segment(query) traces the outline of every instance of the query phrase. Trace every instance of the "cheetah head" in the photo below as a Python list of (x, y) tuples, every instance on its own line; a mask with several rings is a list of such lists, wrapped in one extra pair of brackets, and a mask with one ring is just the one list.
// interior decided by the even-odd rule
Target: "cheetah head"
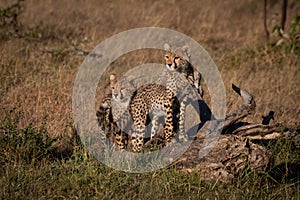
[(164, 46), (165, 52), (166, 50), (165, 57), (165, 63), (167, 68), (171, 71), (178, 70), (179, 68), (183, 68), (189, 66), (190, 64), (191, 51), (189, 47), (187, 46), (185, 46), (177, 48), (172, 47), (168, 44), (165, 44)]

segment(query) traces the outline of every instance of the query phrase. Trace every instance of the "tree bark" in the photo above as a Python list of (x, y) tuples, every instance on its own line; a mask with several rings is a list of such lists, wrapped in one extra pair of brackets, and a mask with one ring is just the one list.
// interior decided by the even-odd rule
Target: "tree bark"
[(283, 0), (282, 9), (281, 23), (281, 27), (283, 31), (285, 29), (285, 25), (287, 12), (287, 7), (288, 1), (287, 0)]
[(267, 0), (264, 0), (264, 28), (266, 36), (266, 39), (268, 42), (269, 38), (269, 32), (267, 26)]

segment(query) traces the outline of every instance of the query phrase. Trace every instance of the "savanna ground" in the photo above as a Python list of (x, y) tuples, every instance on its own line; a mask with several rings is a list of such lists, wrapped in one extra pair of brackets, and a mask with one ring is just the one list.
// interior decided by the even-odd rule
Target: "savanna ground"
[[(196, 174), (186, 174), (177, 172), (172, 168), (144, 174), (133, 174), (116, 171), (101, 164), (86, 151), (76, 136), (72, 119), (72, 89), (78, 68), (83, 61), (87, 52), (91, 51), (96, 45), (112, 35), (132, 28), (153, 26), (173, 29), (192, 37), (206, 49), (218, 66), (226, 88), (227, 102), (227, 112), (233, 111), (241, 104), (240, 100), (231, 90), (231, 82), (251, 92), (255, 97), (257, 106), (255, 115), (247, 118), (248, 122), (261, 123), (261, 117), (271, 110), (275, 111), (275, 120), (271, 123), (281, 123), (287, 128), (300, 129), (300, 74), (299, 53), (285, 53), (286, 42), (277, 48), (271, 44), (280, 39), (276, 33), (266, 43), (263, 25), (263, 1), (175, 1), (136, 1), (132, 0), (116, 2), (112, 1), (80, 0), (69, 1), (65, 0), (56, 1), (46, 0), (40, 1), (26, 0), (21, 2), (10, 12), (5, 12), (15, 1), (1, 0), (0, 5), (1, 10), (0, 49), (1, 54), (0, 67), (0, 117), (0, 144), (1, 148), (0, 159), (1, 164), (0, 175), (0, 199), (81, 199), (85, 198), (108, 199), (253, 199), (261, 198), (272, 199), (300, 199), (299, 163), (300, 157), (299, 152), (288, 139), (262, 143), (273, 152), (273, 162), (267, 172), (245, 172), (234, 179), (232, 183), (225, 184), (201, 181)], [(107, 73), (116, 72), (122, 75), (129, 67), (149, 62), (163, 62), (162, 52), (137, 51), (121, 57), (110, 67)], [(281, 1), (268, 1), (268, 25), (270, 32), (275, 25), (280, 24)], [(286, 30), (289, 31), (295, 16), (300, 13), (300, 3), (296, 0), (290, 0), (288, 4)], [(104, 89), (108, 83), (107, 75), (99, 83), (95, 108), (98, 107)]]

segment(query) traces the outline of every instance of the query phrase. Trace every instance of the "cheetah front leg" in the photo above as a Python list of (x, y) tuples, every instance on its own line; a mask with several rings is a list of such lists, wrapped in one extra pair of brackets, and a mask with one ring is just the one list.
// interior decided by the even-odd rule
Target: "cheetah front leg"
[(167, 144), (171, 143), (173, 138), (174, 138), (174, 133), (173, 116), (172, 103), (170, 103), (167, 99), (167, 102), (165, 102), (164, 107), (166, 111), (165, 121), (164, 134), (165, 139), (166, 143)]
[(152, 140), (157, 132), (158, 132), (159, 124), (158, 125), (159, 116), (155, 115), (152, 117), (152, 120), (151, 125), (152, 123), (151, 133), (150, 140)]
[(197, 91), (201, 98), (203, 98), (203, 94), (204, 96), (203, 91), (201, 85), (201, 81), (202, 77), (201, 73), (197, 71), (194, 71), (194, 81), (193, 85), (194, 85)]
[(178, 138), (180, 142), (184, 142), (188, 141), (188, 138), (186, 134), (185, 133), (185, 126), (184, 128), (185, 122), (185, 113), (187, 101), (187, 96), (184, 96), (184, 97), (180, 104), (180, 111), (179, 115), (180, 113), (179, 120), (179, 131), (178, 136), (179, 134)]
[(139, 133), (135, 132), (133, 132), (132, 137), (132, 151), (135, 152), (140, 152), (142, 150), (143, 144), (143, 138)]

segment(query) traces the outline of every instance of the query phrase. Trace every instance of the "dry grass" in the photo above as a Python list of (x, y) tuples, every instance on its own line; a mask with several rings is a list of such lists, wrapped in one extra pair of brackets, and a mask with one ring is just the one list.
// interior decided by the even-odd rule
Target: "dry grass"
[[(153, 26), (171, 28), (182, 32), (193, 38), (205, 47), (217, 63), (227, 89), (228, 103), (228, 111), (230, 111), (240, 103), (230, 90), (231, 83), (235, 83), (251, 91), (256, 97), (258, 107), (254, 122), (258, 122), (261, 116), (271, 110), (276, 111), (276, 120), (290, 126), (299, 127), (300, 108), (299, 103), (299, 59), (293, 55), (288, 56), (262, 43), (264, 36), (262, 24), (262, 15), (260, 3), (251, 1), (242, 3), (216, 1), (196, 3), (190, 1), (184, 2), (177, 1), (148, 3), (141, 1), (130, 1), (119, 3), (91, 1), (87, 3), (83, 1), (70, 2), (66, 1), (55, 2), (49, 1), (38, 2), (26, 0), (22, 5), (21, 13), (18, 18), (21, 25), (18, 29), (20, 37), (14, 37), (13, 28), (8, 26), (1, 29), (1, 96), (0, 100), (3, 108), (19, 107), (24, 113), (23, 124), (32, 123), (38, 127), (46, 116), (47, 118), (47, 129), (51, 135), (71, 134), (72, 119), (71, 114), (71, 99), (72, 89), (78, 68), (83, 60), (83, 56), (77, 55), (73, 48), (76, 46), (87, 51), (92, 50), (98, 43), (116, 33), (136, 27)], [(112, 71), (125, 70), (123, 66), (133, 66), (152, 59), (145, 52), (137, 55), (132, 54), (119, 59), (116, 63), (123, 68), (111, 68)], [(273, 18), (273, 14), (280, 11), (276, 3), (270, 10), (270, 28), (274, 23), (279, 23), (279, 19)], [(295, 0), (289, 11), (287, 22), (290, 22), (295, 12), (300, 6)], [(3, 1), (1, 7), (9, 6), (9, 2)], [(99, 87), (103, 88), (105, 81), (100, 83)], [(160, 63), (162, 59), (153, 58)]]

